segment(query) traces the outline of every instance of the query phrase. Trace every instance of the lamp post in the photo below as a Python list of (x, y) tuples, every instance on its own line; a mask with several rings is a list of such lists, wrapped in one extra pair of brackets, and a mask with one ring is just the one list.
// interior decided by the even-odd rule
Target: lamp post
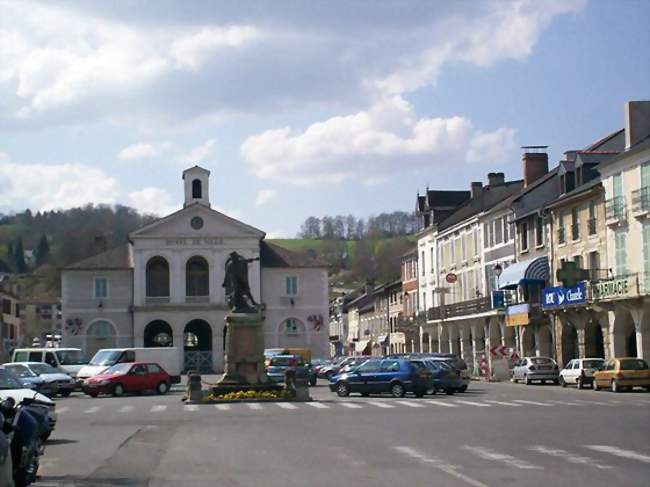
[(499, 289), (499, 280), (501, 273), (502, 275), (503, 270), (502, 266), (498, 263), (494, 266), (493, 270), (495, 275), (497, 279), (497, 289)]

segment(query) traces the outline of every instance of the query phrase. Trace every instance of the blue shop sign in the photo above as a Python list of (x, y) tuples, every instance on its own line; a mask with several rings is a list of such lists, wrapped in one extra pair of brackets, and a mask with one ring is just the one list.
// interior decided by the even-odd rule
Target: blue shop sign
[(586, 301), (586, 287), (584, 282), (578, 284), (573, 288), (558, 287), (544, 288), (542, 291), (542, 307), (552, 307), (584, 304)]

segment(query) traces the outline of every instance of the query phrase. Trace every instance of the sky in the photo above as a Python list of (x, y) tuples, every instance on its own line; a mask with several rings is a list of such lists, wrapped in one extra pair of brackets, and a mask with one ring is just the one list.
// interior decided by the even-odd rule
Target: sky
[(504, 171), (508, 179), (521, 179), (521, 145), (548, 145), (552, 167), (566, 150), (578, 149), (623, 126), (624, 101), (650, 99), (650, 29), (650, 0), (387, 1), (142, 1), (0, 1), (0, 213), (62, 209), (88, 204), (122, 204), (162, 216), (183, 206), (182, 170), (197, 164), (211, 170), (210, 195), (212, 207), (267, 232), (269, 237), (294, 237), (307, 216), (350, 214), (360, 217), (398, 210), (413, 211), (416, 193), (427, 189), (469, 189), (470, 181), (485, 181), (488, 171)]

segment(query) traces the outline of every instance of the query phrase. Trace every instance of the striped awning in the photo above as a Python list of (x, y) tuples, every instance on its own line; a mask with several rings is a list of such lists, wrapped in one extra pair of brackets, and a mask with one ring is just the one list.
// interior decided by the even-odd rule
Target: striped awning
[(543, 283), (549, 280), (550, 273), (548, 257), (544, 256), (540, 256), (529, 260), (517, 262), (512, 264), (505, 269), (499, 279), (499, 289), (512, 289), (527, 282), (536, 282)]

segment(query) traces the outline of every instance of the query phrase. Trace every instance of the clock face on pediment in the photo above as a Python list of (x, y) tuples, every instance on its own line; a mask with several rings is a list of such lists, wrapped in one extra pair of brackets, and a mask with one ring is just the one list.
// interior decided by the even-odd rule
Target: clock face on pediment
[(159, 238), (163, 239), (178, 238), (254, 238), (258, 239), (264, 237), (264, 232), (217, 211), (211, 209), (204, 205), (194, 204), (137, 230), (130, 234), (130, 239), (147, 238)]

